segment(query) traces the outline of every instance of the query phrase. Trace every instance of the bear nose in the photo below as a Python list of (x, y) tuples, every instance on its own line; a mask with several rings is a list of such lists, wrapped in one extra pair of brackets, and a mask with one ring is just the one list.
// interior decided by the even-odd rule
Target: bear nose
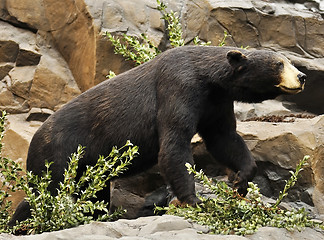
[(298, 79), (302, 85), (305, 83), (307, 76), (307, 75), (303, 73), (300, 73), (297, 75)]

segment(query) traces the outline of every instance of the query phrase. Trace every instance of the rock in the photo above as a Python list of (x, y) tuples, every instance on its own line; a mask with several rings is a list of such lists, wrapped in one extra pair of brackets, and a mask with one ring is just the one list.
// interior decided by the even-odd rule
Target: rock
[(11, 78), (11, 85), (9, 89), (12, 93), (26, 100), (30, 99), (29, 98), (29, 92), (34, 78), (34, 74), (36, 69), (37, 68), (32, 66), (29, 66), (25, 67), (16, 67), (12, 69), (9, 73), (9, 77)]
[[(14, 0), (6, 2), (5, 9), (2, 9), (7, 13), (3, 17), (18, 26), (26, 27), (26, 24), (31, 27), (35, 29), (38, 29), (42, 27), (46, 21), (43, 10), (42, 10), (44, 6), (42, 2), (43, 1), (37, 0), (33, 1), (31, 0), (27, 0), (22, 2), (18, 0)], [(23, 24), (21, 23), (25, 23), (25, 26)]]
[(77, 239), (81, 240), (100, 239), (110, 240), (114, 239), (127, 240), (125, 239), (140, 240), (167, 240), (171, 239), (184, 240), (190, 239), (203, 240), (252, 240), (263, 239), (284, 240), (320, 239), (324, 237), (324, 233), (306, 227), (303, 231), (289, 231), (282, 229), (267, 227), (260, 228), (255, 234), (243, 236), (229, 235), (223, 235), (203, 234), (209, 230), (205, 227), (190, 222), (180, 217), (166, 215), (161, 216), (144, 217), (134, 220), (119, 220), (115, 222), (108, 222), (104, 223), (100, 222), (93, 222), (89, 224), (70, 229), (53, 232), (27, 236), (14, 236), (6, 234), (0, 234), (0, 240), (42, 240), (49, 239), (72, 240)]
[(3, 63), (5, 64), (0, 64), (0, 79), (2, 79), (8, 74), (10, 70), (14, 67), (12, 63)]
[[(47, 46), (47, 41), (32, 33), (17, 29), (5, 23), (1, 23), (0, 26), (4, 33), (2, 38), (7, 39), (7, 42), (13, 42), (18, 46), (17, 42), (25, 48), (19, 48), (19, 52), (16, 61), (16, 66), (11, 69), (7, 76), (6, 85), (7, 90), (2, 90), (2, 95), (6, 94), (7, 98), (6, 102), (0, 101), (1, 108), (7, 110), (12, 113), (27, 112), (30, 108), (35, 107), (48, 108), (53, 110), (56, 109), (81, 93), (66, 63), (59, 54), (53, 49)], [(27, 44), (21, 39), (28, 40)], [(9, 35), (8, 31), (14, 33)]]
[(266, 116), (273, 115), (288, 115), (294, 113), (299, 112), (298, 110), (294, 111), (294, 107), (286, 103), (286, 104), (281, 101), (275, 100), (266, 100), (261, 103), (257, 103), (251, 104), (247, 103), (237, 102), (234, 103), (234, 107), (235, 115), (238, 120), (244, 120), (256, 117)]
[(58, 58), (54, 58), (49, 55), (43, 55), (39, 64), (36, 68), (32, 84), (29, 94), (29, 100), (28, 102), (31, 108), (33, 107), (42, 108), (47, 108), (53, 110), (57, 110), (61, 106), (67, 102), (81, 93), (78, 87), (74, 81), (72, 74), (66, 66), (64, 61), (60, 62)]
[(51, 109), (32, 108), (28, 113), (26, 120), (30, 122), (31, 121), (37, 121), (44, 122), (48, 117), (54, 113)]
[(162, 177), (159, 173), (157, 166), (143, 173), (134, 176), (118, 179), (113, 181), (111, 185), (110, 212), (115, 210), (121, 206), (127, 211), (123, 217), (131, 219), (144, 216), (149, 216), (154, 215), (154, 210), (155, 206), (166, 206), (169, 193)]
[(27, 102), (23, 99), (15, 95), (5, 87), (1, 87), (3, 88), (0, 91), (0, 110), (5, 110), (9, 113), (20, 113), (27, 112), (28, 110), (28, 106)]
[(256, 233), (250, 236), (249, 239), (254, 240), (264, 239), (283, 240), (288, 240), (292, 239), (296, 240), (311, 239), (322, 239), (323, 237), (323, 233), (318, 232), (312, 229), (307, 228), (301, 232), (297, 231), (290, 232), (284, 229), (280, 228), (265, 227), (263, 228), (262, 228)]
[(19, 49), (19, 45), (16, 43), (12, 41), (0, 41), (0, 63), (7, 62), (15, 62), (18, 54)]
[(17, 113), (28, 112), (30, 108), (35, 107), (46, 108), (55, 110), (67, 102), (81, 93), (67, 64), (56, 50), (47, 45), (51, 39), (45, 39), (40, 36), (28, 31), (16, 28), (6, 23), (0, 22), (0, 28), (2, 33), (1, 37), (8, 46), (17, 46), (18, 52), (15, 60), (15, 66), (9, 63), (2, 65), (0, 72), (4, 77), (2, 84), (0, 95), (6, 98), (0, 99), (0, 109), (4, 109), (11, 113)]
[(37, 53), (23, 49), (20, 49), (16, 60), (16, 66), (31, 66), (38, 65), (38, 64), (40, 61), (41, 55)]
[[(287, 170), (293, 170), (301, 159), (306, 155), (310, 155), (310, 165), (301, 173), (301, 177), (297, 183), (299, 190), (292, 190), (292, 195), (291, 197), (293, 201), (304, 198), (308, 198), (303, 191), (307, 191), (311, 194), (308, 189), (314, 186), (314, 192), (312, 198), (315, 206), (319, 214), (323, 214), (323, 204), (319, 199), (323, 198), (324, 191), (323, 172), (324, 167), (322, 159), (324, 159), (324, 148), (323, 144), (324, 140), (324, 116), (322, 115), (311, 119), (298, 119), (293, 123), (276, 123), (254, 122), (238, 122), (238, 130), (245, 140), (249, 148), (258, 162), (259, 169), (258, 176), (265, 177), (266, 181), (263, 186), (271, 186), (273, 195), (278, 194), (284, 185), (284, 180), (291, 176)], [(277, 182), (279, 186), (275, 187)], [(271, 191), (269, 188), (267, 191)]]

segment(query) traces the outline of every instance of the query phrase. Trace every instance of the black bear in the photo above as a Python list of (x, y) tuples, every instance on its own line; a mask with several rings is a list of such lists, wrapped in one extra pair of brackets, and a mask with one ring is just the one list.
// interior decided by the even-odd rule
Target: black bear
[[(274, 52), (257, 50), (251, 51), (229, 47), (205, 47), (187, 46), (166, 51), (150, 61), (109, 80), (105, 81), (82, 94), (67, 104), (47, 119), (35, 134), (30, 145), (27, 162), (27, 169), (39, 175), (44, 169), (45, 160), (55, 163), (51, 166), (53, 181), (50, 186), (53, 194), (62, 178), (70, 155), (76, 151), (78, 145), (86, 146), (86, 154), (79, 164), (80, 172), (87, 165), (94, 164), (100, 155), (108, 155), (113, 145), (122, 146), (128, 140), (139, 147), (140, 156), (135, 158), (126, 175), (140, 172), (158, 163), (163, 176), (180, 202), (193, 205), (200, 201), (196, 196), (193, 176), (188, 174), (185, 165), (186, 161), (193, 164), (190, 143), (194, 134), (199, 133), (203, 139), (209, 152), (218, 160), (237, 172), (238, 180), (236, 186), (241, 194), (245, 194), (248, 181), (252, 180), (256, 169), (256, 164), (243, 140), (236, 132), (236, 122), (233, 110), (233, 101), (256, 102), (274, 98), (283, 93), (294, 94), (303, 91), (306, 75), (299, 71), (283, 56)], [(24, 201), (19, 206), (11, 221), (12, 226), (16, 220), (23, 220), (30, 215), (28, 204)], [(99, 197), (109, 202), (109, 188)]]

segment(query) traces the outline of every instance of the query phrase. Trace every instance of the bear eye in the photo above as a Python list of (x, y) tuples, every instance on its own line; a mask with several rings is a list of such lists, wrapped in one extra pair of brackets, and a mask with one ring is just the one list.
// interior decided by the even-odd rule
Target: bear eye
[(281, 61), (278, 61), (276, 64), (278, 68), (282, 68), (284, 65), (285, 64)]

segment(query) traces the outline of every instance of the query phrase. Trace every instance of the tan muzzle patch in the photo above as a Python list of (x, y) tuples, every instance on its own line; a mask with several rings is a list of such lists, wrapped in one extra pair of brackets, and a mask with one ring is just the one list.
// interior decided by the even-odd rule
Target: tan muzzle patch
[(283, 92), (291, 94), (296, 94), (304, 90), (305, 80), (306, 75), (302, 73), (290, 63), (289, 64), (288, 60), (284, 59), (284, 65), (282, 73), (280, 74), (281, 82), (275, 87), (279, 87)]

